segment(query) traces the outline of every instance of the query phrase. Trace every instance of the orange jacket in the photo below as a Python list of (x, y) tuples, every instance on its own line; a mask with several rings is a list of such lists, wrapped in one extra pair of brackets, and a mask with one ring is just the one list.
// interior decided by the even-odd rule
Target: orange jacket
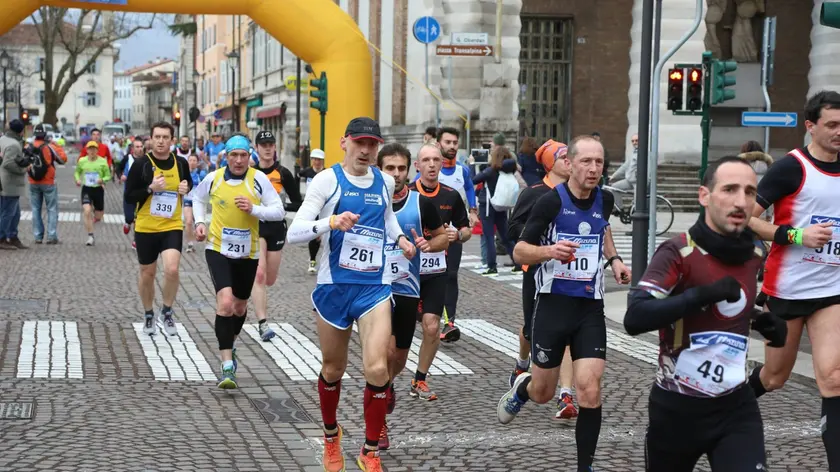
[[(54, 143), (50, 143), (42, 149), (42, 152), (44, 160), (49, 166), (45, 177), (39, 181), (34, 181), (29, 175), (28, 178), (30, 184), (52, 185), (55, 184), (55, 168), (53, 164), (53, 157), (57, 158), (59, 162), (63, 164), (67, 162), (67, 157), (63, 148)], [(44, 141), (36, 138), (32, 144), (36, 148), (44, 144)]]

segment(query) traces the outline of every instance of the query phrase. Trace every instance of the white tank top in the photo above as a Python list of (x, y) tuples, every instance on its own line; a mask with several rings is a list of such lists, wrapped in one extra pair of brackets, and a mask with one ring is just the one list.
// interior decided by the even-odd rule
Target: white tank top
[(438, 173), (438, 180), (445, 185), (457, 191), (466, 205), (467, 205), (465, 187), (464, 168), (460, 163), (456, 163), (455, 170), (452, 175), (447, 175), (442, 172)]
[(824, 246), (816, 249), (795, 245), (773, 245), (766, 264), (765, 280), (762, 290), (769, 295), (786, 300), (797, 300), (828, 297), (840, 295), (840, 201), (837, 190), (840, 186), (840, 174), (829, 174), (818, 169), (798, 148), (789, 154), (798, 160), (803, 170), (803, 180), (799, 190), (794, 194), (784, 197), (774, 205), (775, 223), (780, 225), (787, 224), (801, 229), (822, 222), (833, 222), (833, 238)]

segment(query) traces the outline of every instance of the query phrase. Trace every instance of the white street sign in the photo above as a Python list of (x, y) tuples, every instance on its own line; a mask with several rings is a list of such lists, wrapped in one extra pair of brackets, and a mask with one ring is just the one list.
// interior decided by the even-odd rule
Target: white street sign
[(488, 33), (451, 33), (451, 45), (489, 45), (489, 37)]

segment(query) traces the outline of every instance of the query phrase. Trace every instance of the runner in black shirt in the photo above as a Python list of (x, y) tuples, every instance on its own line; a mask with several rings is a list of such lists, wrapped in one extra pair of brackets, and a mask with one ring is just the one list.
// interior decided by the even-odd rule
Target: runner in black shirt
[[(325, 168), (324, 164), (325, 156), (325, 152), (319, 149), (313, 149), (310, 154), (310, 166), (300, 171), (299, 176), (306, 179), (306, 184), (309, 185), (314, 177)], [(309, 241), (308, 246), (310, 259), (308, 271), (311, 275), (317, 273), (317, 254), (320, 248), (320, 237)]]

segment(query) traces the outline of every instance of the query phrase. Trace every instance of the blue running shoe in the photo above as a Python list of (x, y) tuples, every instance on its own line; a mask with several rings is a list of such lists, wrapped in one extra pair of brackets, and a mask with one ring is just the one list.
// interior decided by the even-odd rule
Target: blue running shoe
[(222, 378), (218, 384), (218, 388), (223, 389), (236, 389), (237, 387), (235, 371), (231, 368), (227, 368), (222, 370)]
[(263, 342), (269, 342), (272, 338), (276, 336), (276, 334), (273, 329), (269, 327), (267, 322), (263, 323), (258, 323), (258, 328), (259, 334)]
[(237, 370), (238, 368), (238, 358), (236, 352), (236, 348), (232, 348), (232, 356), (233, 368), (234, 374)]
[(513, 420), (519, 412), (521, 408), (525, 403), (517, 398), (516, 391), (523, 381), (531, 376), (531, 374), (526, 372), (519, 375), (516, 379), (512, 387), (500, 400), (497, 407), (497, 413), (499, 421), (503, 424), (507, 424), (513, 421)]

